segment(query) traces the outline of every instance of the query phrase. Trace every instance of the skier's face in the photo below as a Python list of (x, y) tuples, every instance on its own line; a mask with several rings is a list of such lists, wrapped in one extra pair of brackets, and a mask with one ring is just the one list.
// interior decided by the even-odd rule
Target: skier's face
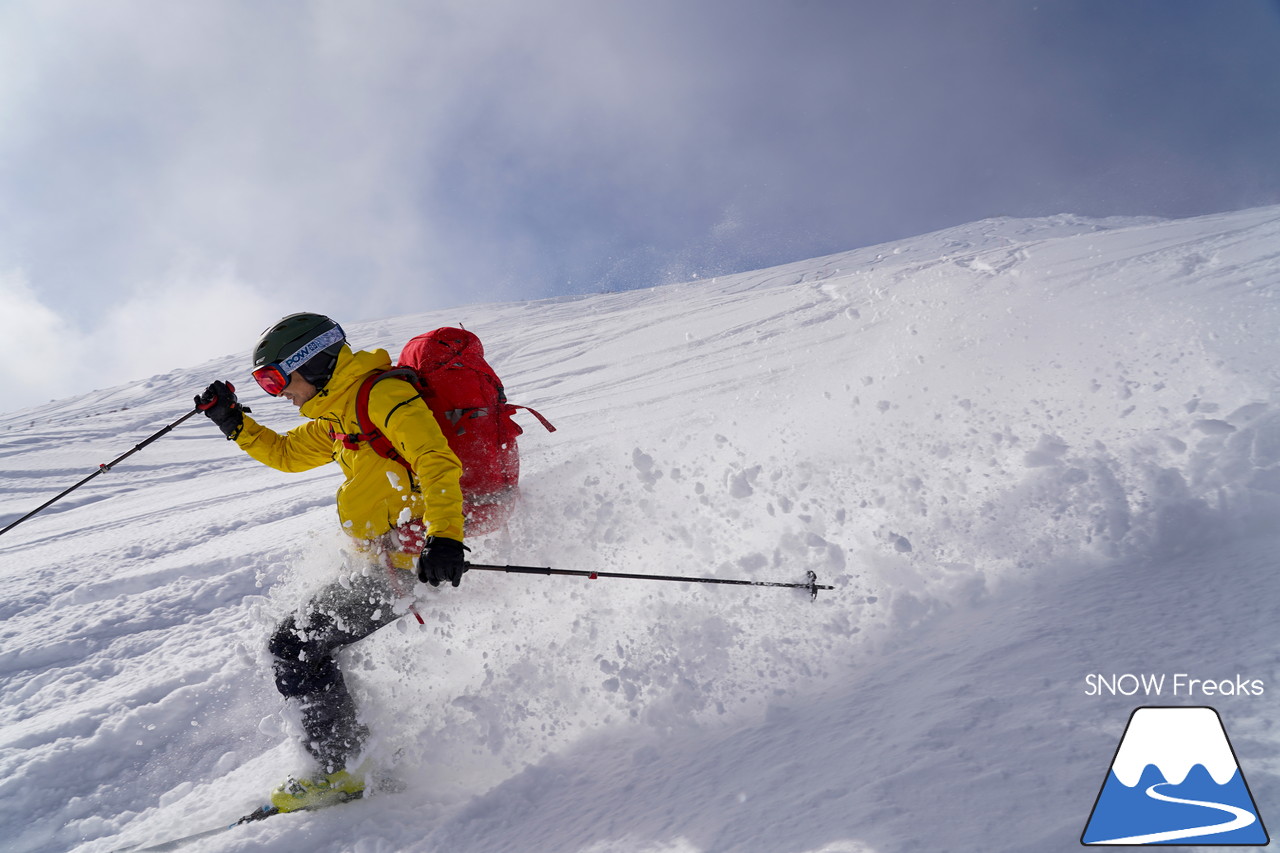
[(300, 373), (294, 372), (290, 377), (290, 381), (281, 394), (298, 408), (317, 394), (317, 388), (302, 377)]

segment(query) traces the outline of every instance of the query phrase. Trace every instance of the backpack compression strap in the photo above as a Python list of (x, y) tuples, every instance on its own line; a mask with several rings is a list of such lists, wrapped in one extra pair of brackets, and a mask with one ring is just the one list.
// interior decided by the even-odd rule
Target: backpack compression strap
[(520, 405), (508, 405), (508, 408), (513, 411), (519, 409), (527, 411), (535, 417), (544, 427), (549, 432), (556, 432), (556, 427), (552, 424), (541, 414), (535, 410), (529, 407)]

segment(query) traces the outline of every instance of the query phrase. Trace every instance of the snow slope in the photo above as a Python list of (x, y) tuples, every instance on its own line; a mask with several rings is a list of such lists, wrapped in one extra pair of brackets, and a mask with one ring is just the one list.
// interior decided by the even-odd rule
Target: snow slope
[[(472, 540), (475, 561), (796, 581), (810, 568), (838, 588), (811, 603), (802, 591), (471, 572), (460, 588), (422, 591), (423, 628), (405, 619), (351, 650), (346, 663), (376, 736), (370, 752), (410, 789), (325, 812), (240, 827), (192, 846), (200, 850), (658, 853), (1074, 850), (1131, 709), (1143, 704), (1213, 704), (1222, 715), (1264, 820), (1280, 814), (1273, 578), (1280, 535), (1280, 207), (1183, 220), (989, 220), (897, 243), (717, 280), (582, 298), (472, 307), (348, 327), (355, 344), (396, 349), (416, 331), (459, 321), (482, 336), (514, 402), (534, 405), (560, 427), (552, 436), (526, 420), (523, 509), (506, 534)], [(274, 623), (337, 569), (333, 469), (290, 476), (261, 468), (197, 418), (0, 539), (0, 834), (13, 851), (111, 850), (216, 825), (247, 811), (303, 760), (268, 674), (264, 642)], [(226, 359), (0, 417), (0, 524), (9, 522), (179, 416), (211, 378), (248, 381), (246, 340)], [(1262, 695), (1089, 696), (1085, 676), (1132, 671), (1262, 680)], [(262, 419), (283, 429), (297, 422), (291, 407), (253, 391), (243, 395)]]

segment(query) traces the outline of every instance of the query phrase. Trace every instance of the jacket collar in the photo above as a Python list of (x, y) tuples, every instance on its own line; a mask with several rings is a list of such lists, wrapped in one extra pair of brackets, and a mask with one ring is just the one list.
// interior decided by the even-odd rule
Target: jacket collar
[(315, 396), (300, 407), (299, 412), (303, 417), (314, 419), (340, 414), (347, 406), (348, 398), (354, 397), (363, 379), (373, 372), (390, 368), (391, 362), (388, 352), (381, 349), (353, 352), (345, 343), (340, 352), (330, 381)]

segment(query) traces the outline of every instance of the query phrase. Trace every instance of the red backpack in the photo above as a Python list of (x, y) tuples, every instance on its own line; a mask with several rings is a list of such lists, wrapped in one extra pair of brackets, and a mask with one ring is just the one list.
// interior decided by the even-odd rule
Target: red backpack
[(366, 377), (357, 394), (356, 409), (361, 435), (379, 455), (411, 468), (392, 444), (373, 424), (368, 413), (368, 398), (373, 385), (386, 378), (401, 378), (413, 384), (434, 415), (448, 443), (463, 465), (461, 484), (468, 534), (478, 535), (494, 531), (510, 516), (517, 493), (519, 457), (516, 437), (524, 432), (511, 416), (518, 408), (531, 412), (548, 431), (555, 432), (555, 427), (535, 410), (508, 403), (501, 381), (486, 360), (480, 338), (465, 329), (445, 327), (415, 337), (404, 346), (396, 367)]

